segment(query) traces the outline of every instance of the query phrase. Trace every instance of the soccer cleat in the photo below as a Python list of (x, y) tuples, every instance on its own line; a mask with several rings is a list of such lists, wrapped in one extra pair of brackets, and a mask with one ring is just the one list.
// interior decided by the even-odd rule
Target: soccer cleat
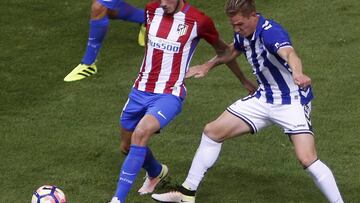
[(152, 194), (151, 197), (156, 201), (165, 203), (169, 202), (182, 203), (195, 203), (195, 196), (189, 196), (185, 195), (178, 191), (171, 191), (166, 193), (160, 194)]
[(145, 180), (142, 186), (138, 191), (140, 195), (143, 195), (148, 194), (153, 192), (155, 188), (158, 184), (159, 183), (168, 175), (168, 168), (166, 165), (162, 164), (162, 169), (160, 173), (157, 177), (152, 178), (148, 176), (148, 173), (145, 177)]
[(119, 201), (117, 197), (113, 197), (111, 201), (108, 203), (121, 203), (120, 200)]
[(80, 80), (95, 74), (97, 73), (97, 69), (95, 63), (88, 65), (80, 63), (80, 64), (73, 69), (64, 79), (65, 82), (68, 82)]
[(143, 23), (140, 27), (140, 30), (138, 36), (138, 44), (141, 46), (145, 46), (145, 42), (146, 28)]

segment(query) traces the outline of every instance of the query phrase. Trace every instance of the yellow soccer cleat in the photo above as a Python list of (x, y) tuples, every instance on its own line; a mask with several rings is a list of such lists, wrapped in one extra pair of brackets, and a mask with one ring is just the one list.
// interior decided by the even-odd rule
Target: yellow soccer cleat
[(141, 46), (145, 46), (145, 42), (146, 28), (143, 23), (140, 27), (140, 30), (138, 36), (138, 44)]
[(72, 70), (64, 79), (65, 82), (70, 82), (80, 80), (95, 74), (97, 73), (97, 69), (95, 63), (94, 63), (90, 65), (83, 64), (81, 63)]

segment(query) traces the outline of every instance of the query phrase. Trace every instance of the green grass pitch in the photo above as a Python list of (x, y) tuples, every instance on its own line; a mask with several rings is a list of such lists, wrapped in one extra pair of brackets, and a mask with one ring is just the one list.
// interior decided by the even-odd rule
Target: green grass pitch
[[(69, 203), (104, 203), (110, 200), (115, 189), (120, 167), (124, 157), (119, 151), (118, 124), (119, 116), (138, 71), (143, 55), (143, 49), (137, 45), (138, 25), (113, 20), (97, 61), (99, 73), (82, 81), (71, 83), (63, 83), (63, 77), (79, 63), (84, 51), (88, 33), (88, 20), (91, 4), (90, 0), (71, 1), (67, 0), (12, 0), (0, 2), (0, 156), (0, 203), (19, 203), (30, 202), (32, 192), (38, 187), (45, 184), (56, 184), (65, 191)], [(257, 7), (259, 12), (283, 25), (291, 35), (293, 43), (304, 65), (305, 72), (312, 77), (315, 96), (313, 103), (312, 119), (315, 132), (319, 157), (332, 168), (345, 202), (360, 202), (360, 98), (359, 94), (360, 84), (360, 26), (360, 0), (320, 0), (316, 1), (278, 0), (267, 1), (257, 0)], [(225, 142), (220, 158), (215, 165), (207, 174), (197, 194), (197, 202), (223, 203), (252, 202), (262, 203), (297, 202), (327, 202), (319, 190), (297, 162), (291, 144), (278, 127), (272, 127), (252, 136), (246, 136)], [(237, 99), (247, 94), (225, 65), (214, 70), (204, 79), (187, 81), (188, 96), (181, 114), (157, 136), (151, 140), (150, 145), (158, 159), (170, 167), (170, 186), (184, 181), (199, 141), (203, 126), (215, 118), (229, 105)], [(222, 37), (229, 43), (232, 39), (232, 31), (223, 10), (225, 0), (188, 0), (213, 18)], [(192, 65), (200, 63), (212, 57), (214, 52), (207, 43), (201, 42), (193, 58)], [(144, 172), (140, 173), (128, 198), (128, 202), (135, 203), (153, 202), (149, 196), (139, 196), (136, 192), (142, 183)], [(239, 61), (245, 73), (253, 79), (250, 69), (242, 56)], [(132, 5), (143, 6), (147, 0), (131, 0)], [(167, 185), (157, 191), (166, 191)]]

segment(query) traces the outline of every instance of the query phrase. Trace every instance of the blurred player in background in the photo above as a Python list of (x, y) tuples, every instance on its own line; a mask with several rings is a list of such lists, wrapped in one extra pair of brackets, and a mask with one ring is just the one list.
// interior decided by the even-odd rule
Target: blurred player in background
[[(129, 95), (128, 100), (123, 109), (121, 117), (121, 124), (122, 128), (121, 133), (122, 139), (121, 148), (123, 152), (128, 154), (122, 165), (120, 172), (116, 192), (110, 203), (124, 203), (127, 196), (141, 168), (146, 170), (147, 176), (143, 185), (138, 191), (141, 194), (145, 194), (152, 193), (156, 186), (167, 174), (168, 170), (167, 166), (158, 162), (147, 145), (153, 134), (163, 128), (181, 112), (183, 102), (186, 96), (186, 90), (184, 79), (197, 44), (201, 38), (205, 39), (215, 50), (218, 55), (222, 55), (227, 51), (229, 52), (227, 44), (220, 39), (217, 31), (211, 19), (194, 7), (182, 0), (161, 0), (148, 3), (145, 10), (146, 18), (147, 44), (143, 61), (137, 78)], [(246, 79), (240, 70), (235, 60), (231, 60), (227, 65), (250, 93), (256, 91), (256, 86)]]
[[(97, 68), (95, 64), (95, 61), (107, 32), (109, 25), (109, 19), (122, 20), (142, 24), (144, 23), (144, 10), (136, 8), (122, 0), (93, 0), (91, 12), (89, 35), (86, 50), (80, 64), (73, 69), (64, 79), (64, 81), (68, 82), (80, 80), (90, 76), (97, 73)], [(139, 45), (144, 46), (144, 36), (145, 30), (144, 26), (141, 26), (138, 38)]]
[(256, 133), (267, 126), (275, 124), (281, 126), (292, 142), (298, 160), (308, 174), (309, 173), (316, 185), (331, 203), (342, 203), (343, 201), (331, 170), (318, 158), (315, 147), (314, 136), (310, 120), (312, 94), (311, 85), (311, 79), (303, 73), (301, 61), (294, 50), (287, 32), (277, 23), (267, 19), (256, 12), (254, 0), (228, 0), (226, 7), (226, 12), (234, 29), (234, 43), (231, 48), (231, 53), (216, 57), (201, 65), (191, 68), (185, 77), (204, 77), (210, 69), (235, 58), (241, 54), (244, 54), (251, 66), (256, 77), (259, 85), (255, 94), (239, 100), (231, 105), (215, 120), (206, 125), (203, 132), (200, 145), (196, 153), (187, 177), (179, 190), (161, 194), (153, 194), (152, 198), (161, 202), (185, 202), (194, 203), (196, 191), (207, 170), (214, 164), (219, 155), (223, 141), (249, 133)]

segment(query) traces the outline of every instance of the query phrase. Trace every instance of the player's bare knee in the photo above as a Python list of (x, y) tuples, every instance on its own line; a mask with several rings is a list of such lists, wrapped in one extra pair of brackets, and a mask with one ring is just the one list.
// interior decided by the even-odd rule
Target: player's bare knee
[(216, 142), (222, 142), (226, 140), (226, 134), (221, 130), (212, 122), (207, 124), (206, 125), (204, 129), (204, 133), (211, 139)]
[(209, 123), (207, 125), (206, 123), (204, 130), (203, 131), (208, 137), (212, 139), (212, 138), (214, 134), (213, 130), (212, 125), (213, 124)]
[(301, 165), (305, 168), (306, 168), (312, 164), (313, 162), (317, 160), (317, 156), (311, 155), (303, 155), (305, 156), (298, 157), (298, 160)]
[(147, 128), (137, 127), (133, 133), (132, 138), (132, 139), (131, 143), (134, 144), (138, 145), (142, 145), (150, 138), (152, 134), (151, 130)]
[(224, 141), (224, 138), (220, 133), (216, 132), (216, 131), (212, 123), (208, 123), (208, 125), (207, 123), (204, 129), (204, 132), (207, 137), (216, 142), (220, 142)]
[(209, 123), (205, 125), (203, 132), (206, 134), (212, 133), (211, 132), (211, 123)]
[(107, 13), (108, 9), (96, 1), (92, 4), (91, 13), (91, 19), (93, 20), (97, 20), (102, 18), (107, 15)]
[(132, 137), (137, 138), (143, 137), (146, 136), (147, 132), (147, 130), (143, 128), (136, 128), (132, 136)]

